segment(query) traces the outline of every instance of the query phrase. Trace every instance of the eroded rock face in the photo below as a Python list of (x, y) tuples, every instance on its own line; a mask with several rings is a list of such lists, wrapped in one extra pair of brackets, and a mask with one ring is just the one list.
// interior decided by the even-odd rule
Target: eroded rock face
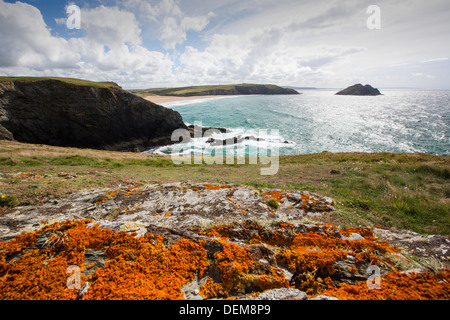
[[(148, 297), (183, 298), (192, 299), (238, 297), (243, 298), (256, 297), (260, 299), (308, 299), (344, 284), (356, 286), (366, 281), (372, 274), (369, 267), (376, 262), (381, 277), (393, 271), (436, 272), (448, 263), (450, 244), (447, 236), (425, 236), (405, 231), (395, 231), (378, 228), (357, 227), (345, 230), (329, 224), (314, 222), (317, 217), (332, 214), (335, 209), (333, 200), (308, 192), (276, 190), (258, 190), (244, 186), (174, 183), (162, 185), (131, 186), (74, 193), (70, 197), (53, 201), (41, 206), (18, 207), (4, 211), (0, 219), (0, 243), (19, 238), (28, 241), (28, 247), (13, 247), (3, 263), (1, 271), (11, 268), (27, 254), (46, 255), (42, 268), (61, 257), (82, 255), (78, 258), (85, 267), (82, 272), (87, 282), (91, 282), (86, 297), (105, 297), (102, 292), (109, 292), (107, 297), (123, 298), (132, 296), (133, 286), (124, 291), (112, 292), (102, 287), (105, 276), (126, 266), (135, 266), (137, 276), (143, 269), (158, 273), (159, 263), (152, 267), (136, 265), (147, 261), (154, 263), (154, 259), (139, 257), (144, 253), (155, 257), (168, 256), (160, 262), (170, 265), (185, 258), (181, 254), (194, 254), (184, 262), (192, 265), (192, 259), (199, 259), (199, 270), (181, 266), (170, 271), (179, 287), (166, 292), (163, 285)], [(78, 240), (74, 237), (94, 231), (92, 243), (84, 237)], [(35, 233), (33, 243), (19, 235), (24, 232)], [(268, 204), (268, 200), (275, 200), (280, 205), (276, 209)], [(68, 219), (77, 221), (92, 220), (83, 224), (67, 223)], [(135, 297), (141, 297), (142, 292), (136, 287)], [(82, 248), (73, 249), (80, 241), (84, 241)], [(145, 279), (133, 279), (137, 283), (145, 283)], [(318, 295), (317, 299), (333, 299)], [(99, 230), (108, 230), (103, 236)], [(185, 270), (178, 275), (176, 270)]]
[(149, 146), (171, 144), (170, 138), (173, 131), (179, 128), (186, 128), (179, 113), (163, 107), (129, 93), (117, 87), (104, 88), (82, 85), (76, 85), (56, 80), (42, 80), (38, 81), (24, 81), (0, 82), (0, 138), (22, 142), (60, 146), (113, 150), (145, 151)]
[[(251, 219), (266, 223), (271, 221), (280, 220), (290, 221), (304, 217), (312, 217), (335, 210), (333, 200), (308, 192), (288, 192), (277, 190), (265, 190), (259, 191), (250, 187), (230, 186), (192, 185), (179, 183), (160, 185), (150, 185), (125, 188), (96, 190), (73, 194), (68, 198), (50, 202), (42, 206), (19, 207), (9, 210), (0, 217), (0, 240), (4, 240), (15, 236), (24, 231), (34, 230), (42, 220), (48, 220), (48, 223), (70, 219), (92, 219), (99, 222), (103, 225), (127, 231), (143, 229), (150, 225), (155, 227), (182, 230), (197, 230), (209, 226), (240, 222)], [(276, 197), (280, 203), (279, 209), (275, 210), (267, 205), (267, 200)]]

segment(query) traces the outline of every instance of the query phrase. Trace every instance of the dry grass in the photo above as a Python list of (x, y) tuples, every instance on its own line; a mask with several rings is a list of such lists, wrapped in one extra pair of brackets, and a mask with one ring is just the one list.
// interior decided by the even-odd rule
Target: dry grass
[[(290, 190), (306, 190), (331, 197), (337, 202), (338, 210), (330, 222), (345, 227), (357, 225), (375, 224), (390, 227), (406, 228), (425, 233), (450, 234), (450, 156), (438, 156), (426, 154), (362, 153), (325, 153), (280, 157), (280, 170), (275, 176), (260, 176), (260, 165), (173, 165), (170, 156), (160, 156), (132, 153), (126, 153), (26, 144), (15, 142), (0, 141), (0, 190), (0, 194), (16, 196), (20, 204), (37, 204), (80, 190), (99, 188), (113, 188), (118, 185), (137, 185), (183, 181), (191, 183), (240, 184), (252, 186), (258, 189), (275, 188)], [(17, 178), (17, 175), (24, 172), (45, 177), (39, 179)], [(61, 171), (77, 177), (72, 179), (67, 179), (57, 176)]]
[(120, 160), (129, 159), (145, 159), (154, 158), (154, 156), (140, 153), (124, 152), (117, 152), (88, 149), (82, 149), (66, 147), (62, 147), (34, 144), (25, 144), (20, 142), (0, 140), (0, 156), (3, 157), (19, 158), (32, 157), (49, 157), (47, 158), (66, 156), (80, 156), (96, 158), (103, 158)]

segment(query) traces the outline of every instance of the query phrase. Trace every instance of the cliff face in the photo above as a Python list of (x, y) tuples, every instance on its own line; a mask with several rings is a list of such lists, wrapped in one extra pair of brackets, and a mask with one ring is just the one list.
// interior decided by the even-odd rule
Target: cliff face
[(380, 91), (378, 89), (374, 88), (368, 84), (364, 86), (361, 84), (356, 84), (354, 85), (349, 87), (335, 94), (338, 95), (353, 95), (372, 96), (381, 95)]
[(144, 151), (148, 146), (170, 144), (170, 137), (173, 131), (178, 128), (186, 128), (179, 113), (155, 104), (127, 92), (118, 87), (98, 87), (86, 85), (76, 85), (57, 80), (41, 80), (37, 81), (12, 81), (0, 82), (0, 139), (15, 140), (22, 142), (74, 147), (114, 150)]
[(276, 86), (254, 85), (253, 86), (243, 85), (237, 85), (233, 88), (229, 89), (216, 89), (187, 93), (183, 95), (188, 96), (213, 95), (240, 95), (263, 94), (268, 95), (285, 94), (299, 94), (298, 92), (292, 89), (289, 89)]

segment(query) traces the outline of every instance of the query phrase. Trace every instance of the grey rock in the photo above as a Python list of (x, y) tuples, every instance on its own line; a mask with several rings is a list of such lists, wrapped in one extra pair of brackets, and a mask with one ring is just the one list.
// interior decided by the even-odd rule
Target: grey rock
[(201, 300), (205, 299), (200, 295), (199, 291), (199, 288), (205, 283), (208, 278), (209, 277), (204, 277), (200, 279), (199, 280), (197, 276), (192, 281), (182, 286), (181, 290), (185, 298), (185, 299), (192, 300)]
[(324, 295), (320, 295), (318, 296), (317, 296), (313, 298), (307, 299), (310, 300), (339, 300), (338, 298), (330, 296)]
[(273, 289), (262, 292), (260, 295), (255, 298), (248, 300), (272, 300), (293, 299), (306, 300), (308, 297), (306, 293), (297, 289), (291, 288), (279, 288), (277, 289)]
[(91, 263), (96, 263), (88, 269), (85, 269), (84, 273), (86, 276), (90, 276), (94, 273), (97, 268), (102, 268), (106, 264), (104, 252), (103, 250), (95, 250), (89, 249), (85, 251), (84, 258), (84, 262), (86, 266), (89, 266), (93, 264)]
[(342, 236), (342, 239), (347, 240), (353, 241), (354, 240), (362, 240), (366, 239), (362, 236), (356, 233), (352, 233), (348, 236), (350, 237)]

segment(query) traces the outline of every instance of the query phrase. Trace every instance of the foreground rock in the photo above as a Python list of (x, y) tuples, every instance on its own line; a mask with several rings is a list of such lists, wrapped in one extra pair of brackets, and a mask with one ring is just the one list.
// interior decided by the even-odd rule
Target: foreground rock
[(380, 91), (377, 89), (367, 84), (364, 86), (361, 84), (356, 84), (354, 85), (349, 87), (336, 93), (336, 95), (349, 95), (370, 96), (374, 96), (381, 95)]
[[(228, 297), (265, 299), (349, 299), (361, 297), (370, 298), (450, 298), (450, 273), (438, 273), (448, 262), (450, 245), (448, 237), (424, 236), (408, 232), (362, 227), (347, 229), (317, 222), (322, 217), (334, 214), (334, 200), (308, 192), (275, 190), (257, 190), (243, 186), (175, 183), (162, 185), (131, 186), (74, 193), (69, 197), (40, 206), (20, 207), (5, 210), (0, 219), (0, 299), (77, 299), (78, 291), (67, 288), (66, 267), (79, 266), (81, 270), (81, 284), (86, 284), (82, 299), (207, 299)], [(384, 286), (381, 290), (368, 290), (366, 282), (372, 274), (368, 266), (376, 264)], [(398, 283), (406, 285), (404, 290)]]
[(85, 84), (74, 84), (58, 80), (49, 79), (32, 81), (0, 81), (0, 139), (15, 140), (21, 142), (87, 148), (112, 150), (145, 151), (149, 146), (171, 144), (170, 138), (173, 131), (179, 128), (186, 128), (179, 113), (153, 103), (129, 93), (114, 85), (104, 87)]

